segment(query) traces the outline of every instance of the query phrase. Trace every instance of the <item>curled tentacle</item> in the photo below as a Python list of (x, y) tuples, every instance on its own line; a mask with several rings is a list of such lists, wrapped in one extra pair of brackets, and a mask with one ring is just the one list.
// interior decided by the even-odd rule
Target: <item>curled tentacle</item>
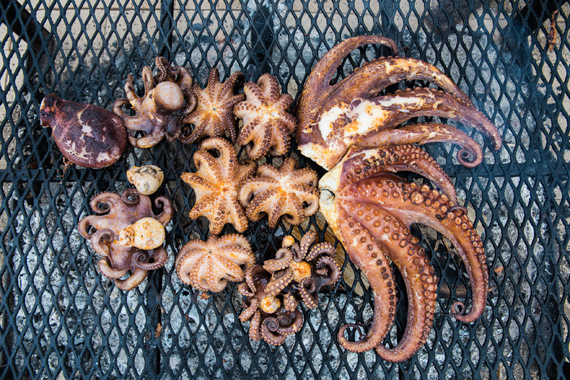
[(91, 216), (83, 217), (78, 224), (78, 230), (82, 237), (87, 238), (85, 239), (90, 239), (94, 236), (89, 231), (91, 226), (93, 226), (92, 222), (97, 220), (98, 216), (96, 215), (89, 215)]
[(372, 148), (396, 145), (412, 144), (416, 143), (421, 145), (434, 142), (448, 142), (458, 144), (461, 148), (458, 153), (457, 157), (461, 164), (467, 167), (474, 167), (478, 165), (482, 162), (482, 151), (480, 145), (463, 132), (453, 127), (444, 124), (430, 123), (428, 124), (420, 124), (410, 125), (394, 129), (384, 130), (370, 136), (359, 142), (359, 146)]
[(239, 316), (239, 318), (242, 323), (248, 320), (253, 317), (258, 308), (259, 303), (258, 299), (254, 298), (252, 298), (244, 301), (244, 309)]
[(135, 205), (141, 202), (141, 198), (140, 193), (135, 189), (137, 188), (127, 188), (121, 195), (121, 199), (125, 204), (130, 205)]
[[(282, 335), (278, 333), (280, 326), (279, 321), (274, 317), (269, 317), (264, 320), (262, 324), (260, 329), (261, 337), (268, 343), (275, 346), (282, 345), (286, 339), (286, 335)], [(251, 332), (251, 326), (250, 329)]]
[(124, 291), (129, 291), (133, 289), (139, 285), (146, 277), (147, 271), (137, 268), (131, 274), (128, 278), (123, 280), (119, 279), (113, 280), (118, 288)]
[(154, 203), (157, 208), (162, 210), (162, 212), (154, 217), (156, 219), (165, 226), (169, 223), (172, 217), (173, 212), (171, 203), (169, 199), (163, 196), (160, 196), (155, 199)]
[(297, 333), (302, 327), (304, 322), (304, 318), (302, 313), (296, 309), (292, 311), (283, 313), (277, 317), (279, 322), (280, 326), (277, 333), (284, 335), (289, 335)]
[(333, 285), (339, 280), (341, 276), (341, 272), (339, 267), (335, 260), (330, 256), (322, 256), (317, 260), (316, 267), (316, 273), (321, 279), (320, 287), (325, 286)]
[(270, 272), (276, 272), (282, 270), (286, 268), (291, 264), (293, 260), (293, 256), (291, 250), (287, 248), (281, 248), (276, 252), (275, 259), (266, 260), (263, 264), (263, 268)]
[(312, 261), (320, 255), (325, 254), (329, 256), (334, 256), (336, 252), (335, 248), (334, 247), (331, 243), (327, 242), (322, 242), (313, 246), (305, 258), (306, 261)]
[(100, 230), (93, 234), (91, 241), (94, 251), (100, 255), (111, 258), (110, 246), (117, 237), (115, 233), (110, 229), (105, 228)]
[(155, 270), (162, 267), (168, 259), (168, 255), (164, 247), (160, 247), (150, 251), (140, 251), (133, 255), (132, 261), (133, 267), (142, 269), (147, 271), (151, 270)]
[(240, 283), (238, 287), (238, 292), (244, 296), (245, 297), (253, 297), (255, 294), (253, 290), (252, 292), (249, 288), (249, 285), (246, 283)]
[(104, 214), (109, 212), (114, 209), (121, 206), (122, 202), (120, 196), (114, 193), (107, 192), (103, 192), (98, 194), (93, 197), (90, 203), (91, 209), (97, 214)]

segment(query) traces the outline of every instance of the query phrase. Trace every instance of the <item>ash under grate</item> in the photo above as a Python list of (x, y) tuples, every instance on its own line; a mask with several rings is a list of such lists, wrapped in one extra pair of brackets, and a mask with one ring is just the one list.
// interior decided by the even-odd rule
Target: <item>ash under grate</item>
[[(2, 253), (0, 304), (2, 346), (0, 376), (4, 378), (330, 378), (454, 378), (561, 378), (568, 359), (570, 257), (568, 231), (569, 212), (568, 161), (570, 94), (567, 75), (570, 62), (570, 45), (567, 40), (570, 5), (557, 1), (502, 4), (445, 1), (434, 7), (407, 1), (308, 2), (295, 0), (272, 4), (250, 0), (189, 3), (165, 1), (150, 5), (144, 2), (55, 2), (5, 1), (0, 6), (0, 37), (2, 44), (0, 108), (1, 249)], [(285, 90), (295, 97), (316, 60), (336, 43), (352, 35), (377, 33), (395, 39), (403, 55), (428, 60), (452, 78), (503, 133), (504, 147), (495, 153), (480, 134), (471, 134), (484, 148), (484, 162), (474, 170), (461, 167), (455, 159), (456, 147), (436, 143), (426, 148), (457, 184), (458, 195), (470, 209), (487, 251), (490, 270), (490, 293), (484, 315), (472, 325), (463, 325), (447, 315), (452, 301), (470, 291), (463, 271), (440, 237), (420, 228), (416, 232), (423, 240), (440, 278), (438, 312), (428, 342), (409, 362), (397, 364), (382, 362), (373, 351), (358, 355), (344, 351), (335, 340), (339, 326), (347, 321), (366, 322), (372, 317), (371, 297), (357, 271), (354, 284), (344, 282), (321, 296), (318, 310), (303, 309), (306, 323), (301, 332), (277, 349), (248, 339), (247, 330), (238, 320), (241, 299), (234, 286), (204, 301), (181, 283), (173, 272), (174, 256), (188, 239), (207, 235), (205, 225), (187, 218), (193, 198), (190, 188), (182, 183), (178, 175), (191, 169), (192, 146), (164, 142), (149, 151), (130, 148), (115, 168), (106, 170), (62, 169), (62, 158), (46, 130), (41, 129), (36, 112), (43, 95), (54, 92), (66, 98), (108, 107), (122, 95), (127, 73), (137, 74), (159, 54), (188, 69), (203, 86), (211, 67), (219, 68), (223, 78), (240, 69), (250, 81), (267, 71), (277, 76)], [(88, 200), (99, 191), (122, 191), (127, 185), (125, 173), (129, 166), (153, 161), (166, 172), (164, 194), (173, 200), (177, 216), (168, 228), (167, 249), (170, 261), (135, 290), (124, 294), (97, 273), (95, 256), (76, 230), (77, 221), (89, 213)], [(259, 259), (270, 256), (281, 237), (291, 232), (283, 224), (272, 230), (264, 221), (253, 223), (247, 234)], [(356, 50), (338, 72), (340, 77), (383, 51)], [(405, 324), (405, 301), (401, 301), (399, 322), (389, 336), (395, 340)], [(324, 236), (324, 228), (313, 216), (309, 224)], [(355, 269), (347, 261), (344, 270)]]

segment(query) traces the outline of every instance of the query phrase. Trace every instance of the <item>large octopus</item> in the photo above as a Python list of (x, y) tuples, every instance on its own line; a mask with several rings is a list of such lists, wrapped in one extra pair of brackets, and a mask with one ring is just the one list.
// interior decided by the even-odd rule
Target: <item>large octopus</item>
[(251, 319), (249, 334), (252, 340), (258, 340), (262, 338), (271, 345), (281, 345), (288, 335), (298, 332), (303, 324), (303, 315), (297, 308), (300, 300), (304, 302), (308, 308), (316, 308), (318, 301), (318, 293), (322, 287), (334, 285), (340, 278), (341, 274), (340, 269), (333, 258), (335, 251), (334, 246), (327, 242), (315, 244), (317, 237), (315, 232), (309, 231), (303, 237), (299, 243), (295, 243), (294, 237), (286, 236), (283, 240), (282, 248), (277, 251), (275, 258), (264, 262), (263, 266), (255, 265), (246, 272), (246, 281), (238, 286), (238, 290), (245, 298), (243, 312), (239, 315), (240, 321), (244, 322)]
[(239, 133), (237, 141), (239, 145), (245, 145), (250, 158), (254, 160), (260, 159), (267, 154), (274, 156), (280, 156), (286, 154), (290, 147), (290, 135), (296, 131), (296, 118), (287, 111), (294, 99), (288, 94), (281, 94), (281, 89), (276, 78), (269, 74), (263, 74), (256, 84), (248, 81), (244, 86), (244, 92), (246, 96), (246, 100), (237, 104), (234, 108), (234, 114), (243, 121), (243, 125)]
[(244, 275), (241, 265), (248, 267), (255, 263), (255, 259), (248, 241), (244, 236), (237, 234), (230, 234), (220, 237), (211, 235), (207, 241), (197, 239), (189, 241), (181, 250), (176, 261), (176, 271), (181, 281), (186, 284), (203, 291), (222, 292), (225, 288), (228, 281), (237, 282), (243, 281)]
[(234, 105), (246, 98), (244, 94), (234, 94), (234, 89), (236, 84), (244, 75), (240, 72), (234, 72), (224, 83), (220, 82), (218, 70), (214, 68), (210, 72), (208, 82), (206, 88), (201, 89), (198, 83), (194, 83), (192, 91), (197, 100), (196, 108), (181, 121), (185, 124), (191, 124), (195, 126), (191, 132), (191, 127), (185, 127), (182, 134), (178, 139), (184, 143), (193, 143), (205, 137), (223, 137), (227, 130), (232, 144), (236, 141), (237, 131), (237, 122), (233, 114)]
[[(118, 288), (125, 291), (131, 290), (140, 284), (146, 276), (148, 271), (157, 269), (163, 266), (167, 259), (167, 253), (163, 246), (150, 250), (144, 250), (131, 246), (126, 246), (120, 243), (119, 238), (121, 231), (128, 228), (143, 218), (154, 218), (164, 226), (170, 222), (172, 215), (171, 203), (168, 198), (162, 196), (155, 199), (154, 204), (158, 209), (162, 209), (161, 213), (157, 215), (152, 210), (152, 202), (148, 196), (142, 195), (133, 188), (129, 188), (120, 195), (108, 192), (99, 194), (92, 199), (90, 206), (97, 215), (91, 215), (84, 218), (79, 222), (78, 229), (81, 235), (86, 239), (90, 239), (95, 252), (102, 256), (98, 262), (98, 267), (101, 273), (108, 278), (113, 279)], [(130, 275), (125, 279), (121, 278), (130, 272)]]
[[(125, 87), (126, 99), (118, 99), (114, 104), (114, 112), (123, 120), (128, 131), (130, 144), (139, 148), (148, 148), (157, 144), (166, 136), (167, 140), (172, 141), (178, 138), (181, 133), (181, 122), (183, 117), (191, 112), (196, 105), (196, 100), (192, 92), (192, 78), (185, 68), (173, 66), (163, 57), (157, 57), (155, 61), (159, 73), (153, 78), (151, 67), (145, 66), (142, 71), (145, 94), (140, 98), (135, 91), (132, 74), (129, 74)], [(123, 106), (130, 106), (136, 114), (132, 116), (123, 111)], [(142, 132), (143, 137), (136, 137), (136, 132)]]
[(293, 225), (298, 225), (307, 217), (316, 213), (319, 207), (318, 203), (317, 176), (316, 172), (308, 168), (296, 169), (297, 163), (295, 159), (288, 157), (284, 161), (280, 168), (276, 168), (269, 164), (262, 165), (258, 168), (256, 176), (248, 179), (244, 183), (239, 192), (239, 200), (246, 209), (246, 215), (250, 220), (255, 221), (261, 219), (266, 213), (269, 219), (268, 224), (270, 228), (275, 228), (280, 217), (284, 215), (284, 220)]
[[(248, 220), (244, 209), (238, 201), (238, 192), (243, 181), (254, 174), (257, 168), (257, 164), (249, 160), (239, 164), (235, 148), (229, 142), (222, 138), (211, 138), (201, 142), (200, 149), (195, 152), (193, 157), (197, 173), (183, 173), (181, 178), (195, 190), (196, 202), (189, 215), (191, 219), (197, 219), (202, 215), (210, 221), (210, 234), (218, 235), (226, 223), (231, 223), (238, 232), (244, 232), (248, 226)], [(216, 152), (216, 156), (210, 154), (210, 150)]]
[[(339, 343), (349, 351), (363, 352), (374, 348), (383, 359), (396, 362), (409, 359), (425, 342), (432, 327), (436, 301), (437, 280), (430, 262), (418, 240), (410, 234), (410, 226), (415, 223), (424, 224), (435, 229), (448, 238), (455, 247), (465, 266), (471, 282), (473, 297), (471, 308), (467, 314), (461, 301), (453, 304), (452, 311), (458, 320), (468, 323), (477, 319), (484, 310), (488, 288), (488, 271), (482, 243), (466, 214), (465, 208), (458, 205), (454, 185), (443, 170), (425, 151), (413, 144), (441, 141), (455, 142), (463, 146), (459, 153), (459, 162), (471, 168), (482, 161), (481, 148), (464, 133), (443, 124), (421, 124), (396, 128), (398, 124), (413, 117), (432, 116), (451, 118), (472, 126), (489, 136), (498, 150), (502, 139), (493, 124), (473, 106), (465, 94), (434, 66), (411, 58), (381, 58), (369, 63), (335, 85), (330, 85), (330, 80), (342, 60), (354, 49), (365, 44), (378, 43), (396, 47), (390, 39), (373, 36), (362, 36), (348, 39), (336, 46), (319, 61), (309, 76), (298, 105), (300, 127), (297, 135), (300, 151), (330, 171), (320, 180), (320, 210), (349, 254), (351, 261), (357, 265), (368, 279), (374, 294), (374, 314), (371, 329), (362, 340), (355, 342), (347, 340), (343, 332), (354, 324), (343, 325), (338, 334)], [(393, 349), (386, 348), (382, 343), (394, 320), (397, 299), (394, 274), (390, 262), (397, 267), (405, 283), (409, 305), (407, 325), (403, 337)], [(443, 88), (446, 92), (423, 88), (387, 95), (375, 95), (400, 80), (426, 80)], [(442, 190), (433, 190), (427, 184), (420, 187), (395, 175), (399, 171), (415, 172), (427, 178)]]

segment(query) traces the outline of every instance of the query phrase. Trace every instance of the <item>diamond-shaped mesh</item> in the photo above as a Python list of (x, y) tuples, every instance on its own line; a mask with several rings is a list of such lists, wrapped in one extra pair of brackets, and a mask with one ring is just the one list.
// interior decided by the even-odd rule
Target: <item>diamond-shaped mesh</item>
[[(3, 0), (0, 6), (0, 87), (1, 268), (0, 273), (0, 377), (21, 379), (138, 378), (184, 379), (199, 378), (429, 378), (561, 378), (568, 366), (570, 317), (569, 196), (569, 127), (570, 5), (559, 0), (498, 2), (444, 0), (440, 2), (350, 0), (337, 2), (236, 0), (186, 2), (167, 0), (150, 5), (144, 0), (127, 1)], [(426, 147), (452, 178), (484, 242), (490, 270), (490, 291), (484, 315), (473, 324), (461, 324), (448, 315), (453, 301), (472, 296), (464, 270), (445, 238), (419, 226), (413, 233), (421, 237), (439, 277), (438, 302), (433, 329), (425, 346), (409, 361), (397, 364), (384, 362), (372, 351), (357, 355), (341, 348), (335, 334), (344, 322), (368, 323), (372, 315), (372, 297), (366, 281), (348, 260), (343, 263), (344, 279), (321, 296), (318, 309), (303, 309), (306, 325), (279, 348), (248, 339), (248, 327), (238, 321), (242, 298), (233, 286), (206, 299), (180, 283), (173, 269), (175, 254), (188, 239), (207, 236), (207, 223), (187, 218), (195, 199), (191, 188), (180, 180), (180, 173), (194, 170), (191, 160), (195, 147), (165, 141), (148, 150), (129, 148), (123, 158), (110, 169), (92, 170), (64, 166), (62, 158), (49, 133), (39, 125), (38, 108), (43, 95), (54, 92), (64, 98), (110, 108), (114, 100), (124, 96), (123, 86), (128, 74), (133, 73), (140, 89), (140, 70), (159, 55), (187, 68), (203, 86), (210, 68), (217, 67), (225, 78), (238, 69), (253, 81), (266, 71), (276, 75), (286, 91), (296, 97), (316, 60), (335, 44), (352, 35), (376, 33), (395, 39), (403, 55), (429, 61), (449, 75), (499, 128), (505, 143), (497, 153), (481, 134), (468, 131), (484, 148), (484, 162), (473, 170), (460, 166), (455, 157), (458, 148), (444, 143)], [(132, 164), (152, 163), (164, 168), (167, 183), (160, 191), (173, 200), (176, 216), (168, 228), (167, 249), (170, 258), (164, 268), (151, 273), (138, 288), (125, 294), (96, 271), (97, 257), (76, 229), (78, 221), (90, 212), (87, 202), (100, 191), (123, 191), (127, 186), (125, 172)], [(330, 230), (314, 216), (308, 225), (293, 229), (283, 224), (269, 230), (266, 221), (252, 223), (247, 233), (259, 261), (272, 255), (284, 235), (311, 227), (330, 239)], [(353, 52), (338, 72), (339, 79), (385, 50), (370, 47)], [(407, 300), (399, 300), (397, 321), (384, 344), (395, 344), (405, 327)], [(303, 158), (302, 165), (316, 166)]]

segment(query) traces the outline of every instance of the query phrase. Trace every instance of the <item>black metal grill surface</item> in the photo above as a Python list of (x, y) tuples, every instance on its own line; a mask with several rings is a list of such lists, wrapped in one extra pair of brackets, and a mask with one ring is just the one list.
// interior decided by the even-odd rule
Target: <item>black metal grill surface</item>
[[(250, 1), (182, 2), (167, 0), (151, 4), (141, 0), (127, 1), (3, 0), (0, 6), (1, 78), (0, 107), (1, 256), (0, 282), (0, 377), (5, 378), (64, 379), (317, 378), (465, 378), (562, 378), (569, 358), (569, 286), (568, 222), (570, 216), (568, 178), (570, 93), (568, 82), (570, 55), (568, 36), (570, 7), (565, 1), (460, 2), (372, 1)], [(173, 269), (175, 254), (188, 239), (207, 236), (207, 222), (189, 220), (188, 213), (195, 200), (191, 188), (180, 181), (180, 173), (194, 170), (191, 158), (196, 146), (164, 142), (148, 150), (129, 148), (118, 164), (100, 171), (65, 166), (48, 130), (40, 127), (37, 111), (43, 95), (54, 92), (64, 98), (110, 108), (114, 100), (124, 96), (123, 86), (128, 74), (133, 73), (141, 90), (140, 71), (160, 55), (187, 68), (203, 86), (211, 67), (219, 68), (224, 78), (238, 69), (254, 82), (265, 71), (276, 75), (286, 91), (296, 97), (315, 62), (332, 46), (350, 36), (374, 33), (395, 39), (402, 55), (427, 60), (449, 75), (499, 128), (505, 145), (496, 153), (482, 135), (468, 131), (484, 148), (484, 163), (471, 170), (457, 164), (455, 146), (434, 143), (426, 148), (451, 176), (483, 239), (490, 270), (490, 291), (484, 315), (473, 324), (458, 323), (449, 313), (451, 302), (471, 296), (465, 272), (446, 241), (428, 229), (416, 228), (440, 277), (435, 324), (427, 342), (411, 360), (397, 364), (383, 362), (373, 351), (362, 354), (346, 352), (336, 341), (337, 328), (346, 322), (368, 323), (372, 315), (372, 296), (356, 270), (355, 281), (344, 281), (321, 295), (318, 309), (303, 309), (306, 321), (302, 331), (277, 348), (248, 340), (248, 328), (238, 321), (242, 301), (234, 286), (206, 299), (180, 283)], [(167, 246), (170, 257), (164, 268), (151, 273), (138, 288), (125, 294), (96, 271), (97, 256), (77, 231), (77, 221), (90, 213), (88, 202), (99, 191), (121, 191), (128, 186), (125, 173), (131, 165), (153, 163), (163, 168), (167, 178), (160, 192), (173, 199), (176, 215), (168, 229)], [(265, 220), (251, 224), (247, 233), (259, 261), (270, 256), (290, 228), (282, 224), (271, 230)], [(354, 51), (337, 73), (342, 78), (358, 64), (387, 52), (368, 48)], [(406, 298), (399, 301), (397, 321), (385, 343), (396, 343), (405, 326)], [(306, 227), (316, 228), (324, 239), (326, 227), (313, 216)], [(346, 260), (342, 269), (349, 273), (353, 265)], [(402, 88), (424, 83), (405, 83)], [(305, 159), (301, 164), (317, 167)]]

